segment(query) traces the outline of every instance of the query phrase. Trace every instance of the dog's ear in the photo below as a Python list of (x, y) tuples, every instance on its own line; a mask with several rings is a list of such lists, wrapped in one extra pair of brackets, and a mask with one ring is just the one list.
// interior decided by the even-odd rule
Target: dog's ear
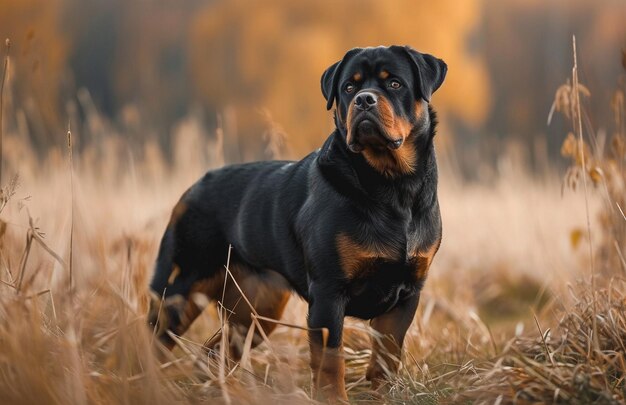
[(343, 68), (352, 57), (362, 50), (361, 48), (354, 48), (346, 53), (343, 58), (326, 69), (321, 78), (321, 85), (322, 93), (327, 101), (327, 110), (331, 109), (335, 100), (337, 97), (337, 87)]
[(429, 54), (423, 54), (415, 50), (408, 46), (403, 47), (403, 49), (409, 57), (413, 64), (414, 74), (418, 83), (416, 87), (422, 99), (429, 103), (432, 95), (441, 85), (445, 78), (447, 71), (447, 66), (444, 61)]

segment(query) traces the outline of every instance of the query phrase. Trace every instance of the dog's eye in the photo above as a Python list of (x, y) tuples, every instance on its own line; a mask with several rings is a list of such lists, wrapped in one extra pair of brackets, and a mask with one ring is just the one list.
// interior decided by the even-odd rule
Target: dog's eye
[(397, 80), (391, 80), (389, 84), (389, 88), (390, 87), (393, 89), (398, 89), (402, 87), (401, 83)]
[(352, 93), (354, 90), (354, 85), (351, 83), (347, 83), (344, 88), (346, 93)]

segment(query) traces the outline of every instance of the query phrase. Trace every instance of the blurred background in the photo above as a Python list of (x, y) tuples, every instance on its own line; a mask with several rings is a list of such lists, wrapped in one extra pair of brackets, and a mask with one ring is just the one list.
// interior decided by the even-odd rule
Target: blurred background
[[(286, 0), (205, 1), (151, 0), (134, 1), (112, 0), (0, 0), (0, 38), (11, 38), (11, 61), (5, 101), (4, 133), (21, 133), (38, 154), (63, 144), (66, 130), (70, 121), (78, 151), (108, 136), (119, 135), (142, 155), (146, 142), (155, 144), (169, 162), (172, 158), (172, 141), (183, 127), (194, 127), (202, 138), (211, 139), (219, 126), (228, 137), (223, 146), (227, 163), (274, 157), (278, 147), (281, 157), (299, 158), (321, 145), (333, 126), (318, 85), (322, 72), (351, 48), (404, 43), (444, 59), (449, 65), (448, 78), (433, 100), (443, 122), (439, 133), (440, 153), (454, 156), (453, 162), (467, 178), (489, 178), (497, 168), (498, 154), (506, 149), (527, 161), (531, 170), (542, 170), (554, 162), (560, 147), (564, 127), (559, 116), (549, 127), (546, 122), (555, 91), (572, 72), (572, 34), (577, 34), (581, 82), (594, 91), (588, 109), (590, 121), (611, 122), (611, 111), (605, 107), (610, 101), (621, 66), (620, 49), (626, 47), (626, 4), (621, 0), (488, 1), (484, 0), (422, 2), (400, 1), (392, 3), (365, 0), (298, 2)], [(267, 150), (268, 136), (279, 134), (285, 141)]]
[[(426, 404), (474, 388), (486, 395), (485, 403), (531, 403), (624, 401), (626, 222), (626, 0), (445, 0), (429, 1), (317, 0), (0, 0), (0, 343), (0, 403), (143, 403), (202, 402), (223, 396), (221, 379), (196, 367), (207, 362), (202, 343), (220, 327), (215, 307), (208, 308), (181, 341), (177, 360), (163, 365), (150, 349), (151, 334), (145, 326), (148, 285), (161, 236), (178, 196), (207, 170), (231, 163), (263, 159), (298, 159), (318, 148), (334, 126), (320, 89), (321, 73), (353, 47), (405, 44), (444, 59), (450, 68), (445, 83), (431, 99), (441, 122), (436, 140), (440, 173), (439, 194), (445, 233), (407, 339), (407, 371), (391, 392), (388, 403), (414, 403), (420, 394)], [(252, 367), (227, 374), (235, 403), (292, 403), (282, 395), (289, 390), (307, 399), (310, 380), (307, 338), (303, 330), (282, 325), (273, 333), (271, 342), (252, 352)], [(371, 339), (365, 323), (348, 320), (345, 335), (349, 391), (352, 399), (370, 389), (364, 378)], [(294, 296), (282, 319), (288, 324), (305, 326), (307, 303)], [(515, 353), (525, 352), (530, 371), (495, 356), (517, 338)], [(580, 91), (566, 84), (572, 77), (572, 35), (576, 35)], [(588, 323), (562, 327), (566, 315)], [(578, 127), (577, 94), (581, 94), (581, 132)], [(549, 331), (566, 331), (550, 341)]]

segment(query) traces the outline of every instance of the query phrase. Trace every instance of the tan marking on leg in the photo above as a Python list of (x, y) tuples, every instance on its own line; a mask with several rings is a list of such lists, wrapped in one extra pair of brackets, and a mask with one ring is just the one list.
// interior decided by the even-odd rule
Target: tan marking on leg
[(347, 401), (347, 394), (345, 388), (345, 363), (343, 353), (343, 347), (335, 348), (325, 348), (315, 343), (310, 343), (310, 350), (311, 358), (310, 362), (313, 381), (313, 398), (331, 403), (336, 403), (339, 401)]
[(168, 279), (168, 285), (172, 285), (180, 273), (180, 267), (174, 263), (172, 271), (169, 276)]
[[(167, 333), (167, 329), (178, 335), (183, 335), (197, 317), (209, 303), (209, 295), (213, 296), (217, 294), (217, 290), (223, 285), (224, 272), (216, 273), (213, 277), (195, 282), (191, 287), (186, 296), (181, 294), (176, 294), (169, 296), (162, 301), (162, 297), (154, 295), (150, 307), (149, 317), (154, 323), (158, 318), (158, 328), (156, 335), (161, 336)], [(175, 265), (168, 280), (168, 285), (176, 284), (180, 270), (179, 266)], [(173, 325), (168, 316), (170, 310), (177, 312), (179, 324)], [(174, 346), (174, 342), (167, 339), (166, 344), (170, 349)]]
[[(254, 308), (258, 315), (279, 321), (291, 295), (290, 291), (283, 288), (284, 284), (272, 277), (268, 278), (259, 277), (250, 271), (236, 266), (231, 266), (231, 271), (235, 279), (248, 300)], [(252, 311), (241, 295), (241, 293), (233, 281), (229, 279), (224, 292), (223, 305), (228, 311), (228, 321), (231, 333), (229, 344), (229, 354), (235, 360), (239, 360), (243, 352), (243, 345), (246, 334), (253, 322)], [(276, 323), (263, 320), (258, 321), (267, 336), (277, 327)], [(256, 329), (251, 346), (254, 347), (263, 342), (262, 334)], [(205, 343), (205, 347), (211, 349), (222, 340), (220, 335)], [(219, 290), (210, 295), (211, 299), (222, 301), (223, 283)]]
[(390, 311), (379, 316), (371, 320), (371, 327), (381, 335), (372, 337), (372, 356), (366, 374), (366, 379), (372, 382), (372, 388), (376, 389), (385, 382), (387, 373), (396, 374), (399, 367), (405, 335), (413, 320), (418, 303), (419, 297), (417, 296), (412, 300), (394, 308)]
[(183, 314), (180, 320), (180, 324), (175, 332), (179, 335), (183, 335), (191, 325), (195, 319), (199, 316), (209, 303), (209, 299), (219, 291), (223, 285), (224, 276), (224, 272), (222, 271), (210, 278), (199, 281), (193, 284), (191, 288), (185, 304)]
[[(382, 336), (372, 336), (372, 352), (370, 362), (366, 374), (367, 379), (372, 381), (372, 388), (376, 389), (385, 381), (387, 372), (391, 374), (396, 374), (399, 367), (403, 342), (406, 331), (398, 325), (392, 317), (385, 314), (372, 320), (370, 325)], [(399, 342), (396, 340), (396, 336), (401, 337)]]

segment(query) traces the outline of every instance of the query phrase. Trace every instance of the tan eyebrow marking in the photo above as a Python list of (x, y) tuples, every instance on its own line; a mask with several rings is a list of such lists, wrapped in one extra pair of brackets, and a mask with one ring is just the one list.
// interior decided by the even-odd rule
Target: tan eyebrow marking
[(358, 73), (358, 72), (353, 75), (353, 80), (357, 82), (361, 80), (362, 78), (362, 77), (361, 73)]
[(379, 74), (379, 77), (384, 80), (388, 78), (390, 74), (386, 70), (382, 70)]

